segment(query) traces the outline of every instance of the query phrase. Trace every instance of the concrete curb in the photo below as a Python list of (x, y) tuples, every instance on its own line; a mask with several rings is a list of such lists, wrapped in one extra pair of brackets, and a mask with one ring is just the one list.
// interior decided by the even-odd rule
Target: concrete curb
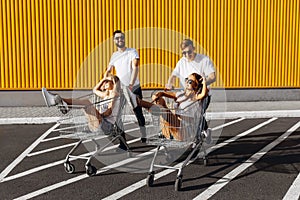
[[(210, 120), (225, 119), (246, 118), (269, 118), (276, 117), (280, 118), (285, 117), (300, 117), (300, 110), (275, 110), (273, 111), (248, 111), (226, 112), (210, 112), (206, 113), (206, 118)], [(27, 118), (0, 118), (0, 124), (40, 124), (51, 123), (55, 123), (61, 118), (59, 117), (31, 117)], [(128, 122), (132, 121), (136, 121), (136, 119), (134, 115), (129, 115), (131, 116), (126, 116), (126, 121)], [(147, 118), (147, 116), (144, 117)]]
[(221, 112), (207, 113), (206, 116), (207, 119), (225, 119), (244, 118), (269, 118), (276, 117), (281, 118), (296, 117), (300, 117), (300, 110), (275, 110), (273, 111), (246, 111), (226, 112)]
[(51, 123), (55, 123), (61, 118), (59, 117), (30, 117), (28, 118), (0, 118), (0, 125), (3, 124), (42, 124)]

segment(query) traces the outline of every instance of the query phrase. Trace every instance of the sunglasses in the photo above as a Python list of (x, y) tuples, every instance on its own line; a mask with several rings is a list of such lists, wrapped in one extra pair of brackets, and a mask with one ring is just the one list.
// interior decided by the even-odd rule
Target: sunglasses
[(124, 40), (126, 38), (123, 36), (118, 36), (120, 37), (116, 37), (113, 39), (118, 40)]
[(193, 50), (188, 50), (190, 51), (182, 51), (182, 53), (185, 57), (185, 55), (189, 55), (193, 53)]
[(196, 81), (186, 78), (185, 78), (185, 82), (189, 84), (192, 84)]

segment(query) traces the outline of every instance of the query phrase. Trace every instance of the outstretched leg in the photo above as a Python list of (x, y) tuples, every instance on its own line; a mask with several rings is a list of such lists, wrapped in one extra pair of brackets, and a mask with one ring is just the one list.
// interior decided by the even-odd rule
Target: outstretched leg
[(92, 131), (96, 131), (99, 127), (102, 121), (102, 116), (101, 118), (100, 114), (93, 104), (87, 99), (78, 99), (66, 98), (62, 98), (57, 94), (53, 94), (47, 91), (46, 88), (42, 88), (42, 92), (45, 102), (48, 107), (53, 106), (59, 106), (60, 109), (62, 113), (66, 114), (69, 110), (68, 104), (69, 105), (82, 105), (84, 110), (85, 115), (88, 121), (88, 125), (90, 130)]
[(59, 106), (60, 109), (63, 114), (66, 114), (69, 110), (68, 106), (67, 106), (66, 102), (64, 102), (60, 96), (56, 94), (51, 94), (53, 93), (48, 92), (46, 88), (42, 88), (42, 94), (46, 104), (48, 107), (53, 106), (57, 106), (55, 105)]

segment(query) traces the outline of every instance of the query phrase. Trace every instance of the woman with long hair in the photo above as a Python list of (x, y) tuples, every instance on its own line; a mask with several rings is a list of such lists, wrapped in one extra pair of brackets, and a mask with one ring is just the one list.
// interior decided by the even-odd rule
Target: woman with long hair
[[(158, 92), (152, 96), (153, 102), (149, 102), (142, 100), (138, 101), (139, 105), (147, 109), (154, 114), (160, 113), (162, 120), (162, 133), (165, 137), (169, 139), (173, 138), (177, 140), (184, 140), (184, 135), (180, 128), (185, 120), (194, 116), (196, 112), (199, 112), (201, 108), (201, 104), (197, 103), (198, 100), (202, 100), (208, 93), (205, 80), (202, 76), (196, 73), (192, 73), (186, 78), (184, 90), (179, 92), (163, 91), (165, 92)], [(172, 98), (175, 102), (176, 112), (172, 112), (168, 107), (163, 97)]]

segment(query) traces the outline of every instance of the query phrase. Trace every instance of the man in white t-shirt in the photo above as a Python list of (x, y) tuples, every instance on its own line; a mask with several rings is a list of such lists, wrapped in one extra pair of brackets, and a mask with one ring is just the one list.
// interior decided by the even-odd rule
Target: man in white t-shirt
[[(192, 41), (189, 39), (184, 39), (180, 45), (183, 57), (177, 62), (176, 66), (171, 75), (166, 86), (166, 89), (172, 89), (175, 82), (176, 78), (179, 78), (181, 87), (184, 87), (185, 83), (185, 79), (192, 73), (196, 73), (200, 75), (205, 78), (207, 86), (209, 89), (209, 85), (215, 82), (216, 78), (216, 75), (213, 63), (208, 56), (203, 55), (195, 52), (195, 48)], [(203, 100), (203, 108), (205, 112), (208, 107), (211, 99), (211, 91), (209, 91), (209, 95)], [(208, 129), (207, 123), (206, 122), (204, 130)], [(204, 133), (209, 135), (211, 134), (209, 133)]]
[(189, 39), (184, 39), (180, 45), (182, 52), (183, 57), (177, 62), (176, 66), (171, 75), (169, 78), (168, 83), (166, 86), (167, 89), (171, 89), (173, 87), (176, 78), (179, 78), (181, 86), (182, 87), (186, 86), (185, 85), (185, 78), (187, 78), (190, 74), (195, 73), (199, 74), (200, 75), (206, 79), (207, 86), (208, 86), (214, 82), (215, 82), (216, 78), (215, 71), (212, 61), (207, 56), (194, 52), (195, 48), (192, 41)]
[(137, 97), (141, 99), (143, 98), (140, 83), (138, 76), (139, 69), (138, 66), (139, 56), (137, 50), (133, 48), (127, 48), (125, 45), (125, 35), (122, 31), (118, 30), (113, 33), (115, 44), (118, 50), (112, 54), (109, 64), (104, 76), (108, 76), (111, 72), (112, 68), (115, 68), (117, 76), (120, 78), (121, 83), (129, 89), (128, 91), (130, 96), (130, 102), (139, 124), (141, 135), (141, 140), (144, 144), (146, 142), (146, 138), (145, 119), (143, 115), (142, 109), (137, 103)]

